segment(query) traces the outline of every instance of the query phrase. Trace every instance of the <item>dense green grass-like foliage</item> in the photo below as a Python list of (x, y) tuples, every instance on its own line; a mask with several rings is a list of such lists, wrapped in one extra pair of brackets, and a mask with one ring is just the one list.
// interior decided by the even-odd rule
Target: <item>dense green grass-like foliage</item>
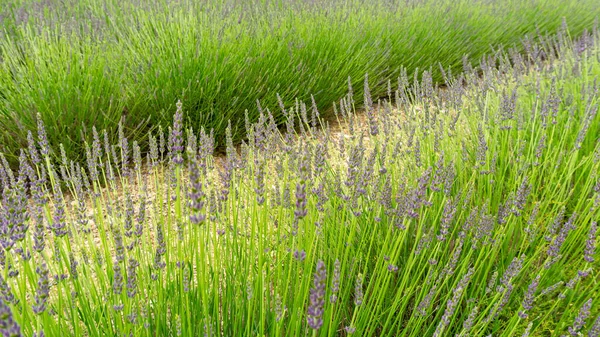
[(41, 114), (51, 145), (63, 143), (68, 153), (83, 155), (82, 138), (91, 141), (91, 126), (110, 130), (109, 135), (116, 134), (117, 124), (123, 117), (126, 134), (146, 145), (146, 132), (160, 122), (169, 121), (177, 100), (181, 99), (187, 108), (186, 125), (213, 129), (220, 145), (230, 120), (235, 141), (243, 134), (245, 110), (251, 122), (258, 120), (257, 101), (271, 109), (277, 122), (283, 122), (283, 117), (277, 108), (277, 93), (286, 107), (296, 99), (309, 103), (312, 94), (322, 110), (343, 96), (350, 77), (357, 94), (357, 103), (362, 102), (362, 80), (367, 73), (378, 82), (370, 83), (373, 96), (385, 96), (387, 80), (398, 78), (400, 66), (406, 67), (409, 77), (429, 69), (435, 82), (441, 81), (440, 64), (455, 72), (462, 70), (462, 56), (478, 61), (490, 48), (518, 44), (526, 36), (533, 40), (540, 34), (555, 33), (565, 19), (575, 36), (590, 27), (600, 11), (600, 4), (595, 0), (528, 1), (430, 0), (389, 1), (328, 0), (311, 2), (294, 0), (276, 1), (152, 1), (83, 0), (55, 1), (12, 0), (2, 3), (0, 58), (0, 151), (11, 154), (10, 161), (16, 162), (18, 148), (25, 145), (27, 131), (35, 129), (37, 112)]
[(409, 79), (401, 77), (392, 92), (393, 102), (385, 101), (375, 108), (366, 89), (367, 127), (358, 129), (351, 93), (338, 103), (336, 111), (349, 136), (317, 127), (316, 110), (305, 112), (298, 105), (284, 112), (288, 132), (281, 135), (268, 111), (261, 112), (258, 122), (247, 127), (249, 141), (236, 150), (229, 135), (226, 157), (217, 162), (213, 156), (214, 136), (182, 127), (186, 106), (178, 104), (171, 132), (151, 135), (146, 168), (138, 144), (128, 140), (121, 127), (118, 144), (112, 145), (98, 136), (87, 149), (87, 164), (84, 168), (68, 159), (52, 160), (42, 126), (20, 157), (20, 171), (13, 173), (4, 162), (0, 171), (2, 194), (0, 213), (0, 330), (51, 336), (255, 336), (528, 336), (600, 336), (597, 231), (600, 210), (600, 120), (597, 78), (600, 74), (599, 31), (574, 43), (563, 35), (530, 48), (529, 54), (496, 55), (454, 80), (443, 90), (434, 87), (429, 76), (409, 88)]

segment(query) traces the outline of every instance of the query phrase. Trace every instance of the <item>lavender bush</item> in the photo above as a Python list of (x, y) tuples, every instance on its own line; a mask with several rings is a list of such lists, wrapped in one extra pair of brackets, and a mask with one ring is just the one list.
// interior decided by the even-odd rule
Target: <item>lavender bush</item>
[[(375, 98), (388, 93), (387, 81), (397, 79), (400, 65), (406, 67), (408, 77), (420, 76), (420, 69), (429, 71), (419, 96), (432, 96), (431, 84), (442, 82), (444, 72), (460, 72), (463, 55), (468, 54), (477, 65), (490, 49), (517, 44), (527, 35), (529, 40), (555, 33), (566, 19), (574, 36), (579, 36), (600, 14), (598, 0), (535, 0), (523, 1), (501, 0), (413, 0), (401, 1), (323, 0), (315, 1), (293, 0), (267, 1), (174, 0), (154, 1), (126, 0), (5, 0), (0, 3), (0, 151), (10, 154), (8, 161), (16, 165), (20, 147), (26, 144), (28, 131), (34, 131), (38, 112), (47, 130), (47, 142), (59, 157), (58, 146), (61, 142), (69, 153), (81, 160), (87, 152), (82, 137), (91, 144), (94, 137), (92, 128), (105, 129), (115, 143), (120, 121), (129, 139), (129, 147), (137, 140), (144, 151), (148, 149), (148, 133), (158, 123), (171, 123), (176, 102), (181, 99), (186, 109), (186, 121), (198, 130), (201, 125), (214, 130), (216, 142), (223, 146), (228, 120), (232, 125), (231, 132), (235, 141), (244, 137), (244, 111), (253, 124), (260, 118), (255, 104), (258, 97), (263, 107), (272, 109), (274, 121), (282, 126), (285, 116), (277, 107), (279, 99), (287, 106), (293, 105), (296, 98), (309, 102), (308, 117), (313, 123), (312, 102), (321, 116), (331, 116), (330, 104), (344, 95), (345, 85), (349, 77), (356, 92), (352, 99), (359, 105), (365, 97), (362, 84), (365, 73), (371, 73), (370, 92)], [(506, 90), (506, 117), (511, 115), (512, 90)], [(379, 132), (377, 124), (371, 123), (371, 133)], [(542, 52), (531, 50), (532, 55), (544, 57)], [(50, 147), (40, 144), (43, 155)]]

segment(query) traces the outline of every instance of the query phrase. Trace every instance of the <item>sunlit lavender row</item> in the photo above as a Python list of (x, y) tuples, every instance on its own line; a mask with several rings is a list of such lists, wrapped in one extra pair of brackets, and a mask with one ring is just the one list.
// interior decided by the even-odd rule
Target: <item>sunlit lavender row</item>
[(258, 123), (246, 122), (247, 141), (236, 147), (227, 128), (226, 153), (214, 157), (216, 139), (211, 131), (185, 128), (186, 100), (177, 103), (172, 125), (149, 134), (148, 154), (119, 127), (118, 144), (112, 144), (108, 133), (93, 129), (93, 142), (85, 144), (86, 162), (72, 161), (61, 148), (49, 148), (43, 122), (28, 138), (29, 146), (21, 151), (18, 170), (12, 171), (3, 156), (1, 168), (0, 331), (7, 336), (537, 336), (600, 336), (599, 255), (596, 248), (600, 210), (600, 127), (598, 83), (600, 72), (599, 36), (597, 29), (574, 42), (563, 29), (558, 35), (535, 44), (525, 43), (525, 54), (499, 52), (481, 60), (482, 67), (472, 67), (466, 58), (462, 75), (445, 74), (447, 85), (438, 89), (427, 71), (414, 80), (404, 75), (388, 86), (388, 99), (376, 100), (370, 95), (370, 77), (364, 78), (362, 105), (355, 104), (354, 89), (334, 105), (336, 121), (321, 120), (316, 101), (279, 106), (286, 119), (283, 129), (278, 129), (272, 111), (258, 107)]
[(259, 119), (256, 101), (269, 108), (278, 124), (285, 118), (277, 107), (278, 97), (288, 107), (297, 98), (308, 102), (313, 95), (324, 117), (332, 117), (327, 108), (345, 94), (345, 83), (349, 76), (357, 92), (355, 100), (362, 105), (362, 79), (366, 72), (373, 76), (370, 88), (375, 97), (385, 95), (387, 79), (395, 80), (402, 65), (410, 76), (428, 68), (436, 84), (442, 81), (439, 64), (455, 72), (460, 71), (462, 55), (468, 54), (476, 66), (489, 49), (520, 45), (520, 41), (556, 33), (565, 20), (573, 36), (578, 36), (600, 16), (600, 2), (596, 0), (317, 0), (141, 0), (2, 0), (0, 4), (0, 148), (12, 166), (18, 162), (19, 148), (27, 144), (27, 132), (35, 130), (38, 111), (45, 125), (49, 143), (57, 148), (60, 143), (75, 160), (86, 156), (82, 140), (93, 142), (92, 127), (108, 130), (110, 141), (115, 142), (119, 120), (123, 123), (127, 138), (138, 141), (145, 152), (148, 148), (147, 132), (159, 124), (170, 125), (178, 98), (184, 102), (186, 125), (213, 130), (218, 146), (222, 145), (229, 120), (234, 141), (239, 142), (244, 136), (244, 110), (253, 124)]

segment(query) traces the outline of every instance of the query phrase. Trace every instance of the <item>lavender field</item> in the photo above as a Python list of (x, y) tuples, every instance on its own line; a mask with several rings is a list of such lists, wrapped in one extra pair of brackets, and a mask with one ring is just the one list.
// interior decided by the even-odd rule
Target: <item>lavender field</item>
[(348, 78), (355, 89), (357, 105), (363, 103), (362, 80), (367, 73), (372, 79), (370, 89), (374, 97), (386, 96), (388, 80), (395, 82), (403, 67), (410, 78), (428, 69), (435, 83), (443, 83), (441, 67), (456, 74), (462, 71), (462, 58), (466, 54), (476, 67), (484, 56), (499, 48), (516, 48), (523, 53), (522, 40), (534, 41), (557, 32), (565, 20), (573, 37), (580, 36), (585, 29), (591, 29), (600, 13), (600, 2), (596, 0), (370, 0), (225, 0), (152, 0), (5, 0), (0, 2), (0, 149), (12, 166), (18, 163), (19, 149), (27, 145), (27, 132), (35, 130), (38, 111), (46, 127), (49, 143), (56, 149), (61, 143), (70, 155), (81, 161), (85, 156), (84, 141), (93, 142), (92, 127), (108, 130), (110, 142), (116, 142), (119, 121), (129, 139), (137, 140), (144, 152), (149, 151), (147, 134), (159, 125), (170, 125), (177, 100), (184, 102), (186, 125), (213, 130), (218, 147), (224, 147), (225, 131), (230, 122), (233, 141), (237, 143), (245, 136), (244, 111), (252, 124), (258, 121), (257, 101), (271, 110), (276, 123), (283, 125), (285, 117), (278, 108), (278, 96), (287, 108), (299, 100), (310, 103), (312, 95), (323, 117), (333, 117), (331, 105), (345, 95)]
[[(0, 152), (0, 331), (3, 336), (457, 336), (600, 336), (600, 251), (597, 247), (600, 215), (600, 99), (600, 30), (594, 25), (576, 34), (564, 23), (551, 35), (522, 40), (518, 46), (490, 51), (476, 61), (460, 55), (460, 71), (444, 67), (424, 71), (400, 66), (393, 80), (377, 72), (346, 80), (345, 93), (331, 105), (317, 96), (287, 100), (275, 91), (275, 106), (259, 103), (236, 120), (225, 119), (222, 142), (210, 123), (198, 128), (193, 122), (197, 109), (185, 96), (170, 109), (169, 124), (154, 123), (140, 139), (122, 118), (114, 130), (91, 123), (89, 140), (67, 148), (44, 119), (57, 120), (42, 111), (36, 113), (20, 150)], [(235, 124), (245, 131), (236, 137)]]

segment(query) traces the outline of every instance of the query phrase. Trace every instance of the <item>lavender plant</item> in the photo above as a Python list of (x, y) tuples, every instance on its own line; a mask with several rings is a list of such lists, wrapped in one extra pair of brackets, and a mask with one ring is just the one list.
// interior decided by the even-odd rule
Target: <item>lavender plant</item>
[[(114, 141), (121, 121), (130, 144), (135, 141), (146, 147), (148, 134), (158, 121), (171, 120), (169, 112), (180, 98), (191, 112), (187, 117), (194, 127), (201, 125), (214, 130), (217, 142), (223, 138), (230, 119), (236, 141), (243, 136), (244, 123), (243, 114), (247, 109), (251, 123), (260, 119), (254, 103), (259, 98), (264, 109), (274, 109), (281, 100), (287, 108), (297, 99), (310, 102), (306, 120), (315, 125), (317, 116), (332, 115), (326, 107), (343, 95), (349, 77), (356, 95), (350, 95), (349, 105), (367, 105), (371, 134), (379, 131), (371, 106), (380, 97), (392, 92), (386, 84), (400, 76), (421, 78), (423, 83), (415, 94), (399, 93), (398, 97), (432, 100), (435, 85), (443, 80), (443, 73), (457, 73), (463, 68), (462, 55), (469, 54), (472, 62), (488, 68), (494, 63), (484, 57), (490, 47), (511, 46), (528, 36), (527, 41), (535, 41), (537, 36), (556, 32), (565, 18), (575, 37), (591, 26), (600, 12), (595, 0), (479, 1), (475, 0), (411, 1), (407, 4), (387, 1), (323, 0), (317, 3), (295, 0), (287, 1), (286, 5), (256, 0), (237, 2), (179, 0), (155, 2), (88, 0), (45, 1), (13, 0), (0, 3), (0, 93), (0, 150), (13, 154), (7, 159), (16, 162), (21, 144), (26, 144), (27, 132), (35, 130), (38, 111), (48, 131), (40, 144), (42, 155), (63, 143), (66, 151), (85, 159), (86, 151), (82, 136), (92, 145), (94, 127), (107, 130)], [(519, 93), (512, 88), (504, 88), (501, 120), (512, 124), (517, 115), (513, 108)], [(551, 101), (543, 105), (553, 122), (560, 93), (555, 92)], [(533, 59), (549, 57), (548, 49), (528, 47)], [(368, 72), (377, 81), (371, 80), (369, 91), (363, 91), (363, 76)], [(284, 115), (273, 110), (273, 121), (282, 124)], [(587, 42), (578, 47), (583, 51), (590, 50)], [(516, 58), (519, 65), (530, 61)], [(420, 69), (427, 69), (425, 76), (421, 76)], [(407, 67), (403, 74), (399, 65)]]

